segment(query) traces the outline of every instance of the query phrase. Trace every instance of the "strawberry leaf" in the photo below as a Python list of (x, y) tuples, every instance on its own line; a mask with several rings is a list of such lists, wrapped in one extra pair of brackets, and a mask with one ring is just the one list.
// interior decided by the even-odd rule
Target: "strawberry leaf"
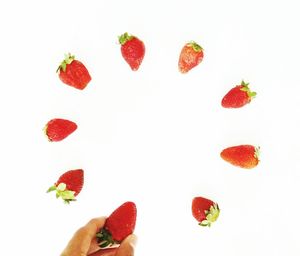
[(194, 41), (190, 41), (188, 44), (188, 46), (192, 47), (195, 52), (199, 52), (203, 50), (203, 48), (198, 44)]
[(212, 223), (216, 221), (217, 220), (219, 216), (220, 210), (218, 206), (218, 204), (214, 204), (212, 205), (211, 205), (209, 210), (207, 211), (205, 211), (206, 217), (206, 219), (205, 219), (198, 224), (201, 226), (206, 226), (210, 227)]
[(242, 88), (239, 89), (242, 91), (248, 92), (247, 93), (248, 97), (251, 99), (255, 97), (257, 93), (250, 90), (249, 86), (248, 88), (249, 84), (250, 83), (245, 83), (243, 80), (241, 83)]
[(120, 36), (119, 37), (119, 43), (122, 45), (124, 45), (126, 42), (131, 40), (131, 38), (132, 40), (134, 36), (130, 35), (126, 32)]
[(62, 199), (66, 200), (75, 199), (75, 195), (74, 197), (75, 192), (74, 191), (66, 190), (59, 193), (59, 194)]
[(56, 186), (54, 186), (56, 185), (52, 186), (48, 189), (46, 193), (48, 193), (52, 191), (55, 191), (56, 190)]
[(241, 85), (247, 87), (248, 87), (249, 83), (245, 83), (244, 80), (242, 80)]
[(96, 234), (96, 236), (98, 245), (100, 246), (98, 247), (104, 248), (116, 244), (116, 241), (113, 239), (111, 234), (107, 229), (103, 228)]
[(75, 199), (65, 199), (64, 202), (66, 204), (70, 204), (70, 202), (74, 201), (78, 201)]
[(248, 92), (249, 90), (249, 88), (245, 86), (239, 89), (242, 91)]
[(57, 69), (56, 72), (61, 71), (65, 72), (66, 70), (67, 65), (71, 64), (72, 62), (75, 58), (75, 56), (73, 55), (70, 54), (72, 53), (67, 53), (69, 54), (65, 54), (65, 58), (61, 63)]
[(260, 147), (258, 146), (259, 147), (255, 147), (254, 157), (257, 159), (259, 159), (260, 155)]
[(57, 186), (55, 185), (50, 187), (47, 191), (47, 193), (52, 191), (56, 191), (56, 198), (60, 198), (61, 197), (64, 201), (65, 203), (69, 204), (69, 202), (74, 201), (76, 201), (75, 196), (75, 191), (67, 190), (66, 189), (66, 185), (65, 183), (61, 183)]
[(209, 221), (208, 220), (204, 220), (200, 223), (198, 224), (201, 226), (207, 227), (206, 226), (210, 227), (211, 225)]
[(61, 183), (57, 186), (57, 190), (60, 191), (64, 191), (66, 188), (66, 184), (65, 183)]

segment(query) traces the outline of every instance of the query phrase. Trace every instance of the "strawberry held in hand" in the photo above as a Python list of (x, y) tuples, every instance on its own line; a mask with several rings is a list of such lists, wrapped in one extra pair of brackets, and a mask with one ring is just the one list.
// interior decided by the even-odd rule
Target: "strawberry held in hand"
[(59, 77), (62, 82), (77, 89), (82, 90), (84, 89), (91, 80), (91, 77), (87, 69), (84, 65), (84, 64), (79, 61), (75, 59), (75, 56), (70, 54), (65, 55), (65, 58), (61, 63), (57, 70), (58, 73), (59, 71)]
[(63, 140), (77, 129), (77, 124), (71, 121), (64, 119), (55, 118), (55, 119), (50, 120), (46, 125), (44, 129), (44, 131), (49, 141), (53, 142), (57, 142)]
[(255, 147), (251, 145), (237, 145), (239, 146), (235, 146), (229, 147), (223, 150), (220, 155), (221, 155), (222, 159), (232, 164), (232, 165), (247, 169), (249, 169), (253, 168), (257, 166), (259, 162), (259, 147)]
[(199, 223), (199, 225), (203, 226), (207, 226), (210, 227), (213, 221), (214, 223), (218, 218), (220, 211), (218, 204), (217, 204), (210, 200), (202, 197), (195, 197), (192, 202), (192, 213), (194, 217)]
[(203, 57), (203, 51), (202, 47), (195, 42), (194, 41), (188, 42), (190, 43), (185, 44), (181, 51), (179, 58), (178, 66), (181, 73), (186, 73), (196, 66), (202, 61)]
[(119, 42), (121, 45), (121, 52), (124, 59), (129, 65), (133, 71), (137, 71), (139, 68), (143, 60), (145, 53), (145, 46), (143, 42), (139, 39), (133, 35), (129, 35), (127, 32), (119, 36)]
[(96, 235), (99, 246), (103, 248), (121, 243), (126, 237), (134, 232), (136, 221), (136, 217), (137, 211), (135, 203), (131, 202), (126, 202), (120, 206), (107, 218), (104, 226)]
[(52, 191), (56, 191), (56, 198), (57, 198), (61, 197), (64, 201), (64, 202), (68, 204), (72, 201), (76, 201), (75, 197), (79, 194), (82, 189), (84, 182), (84, 171), (81, 169), (75, 169), (77, 170), (72, 170), (68, 171), (61, 175), (56, 183), (47, 190), (47, 193)]
[(238, 85), (230, 90), (223, 98), (221, 103), (224, 108), (238, 108), (242, 107), (247, 104), (251, 102), (252, 99), (256, 96), (256, 92), (252, 92), (248, 87), (249, 83), (245, 83), (243, 80), (240, 85)]

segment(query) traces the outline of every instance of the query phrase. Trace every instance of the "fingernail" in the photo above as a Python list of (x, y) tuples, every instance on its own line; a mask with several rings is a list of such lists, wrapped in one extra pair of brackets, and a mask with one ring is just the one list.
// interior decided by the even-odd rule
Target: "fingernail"
[(129, 243), (132, 249), (131, 248), (131, 252), (130, 256), (134, 256), (135, 252), (135, 248), (137, 241), (137, 236), (133, 234), (130, 236), (130, 238)]
[(130, 245), (134, 248), (136, 246), (137, 242), (137, 236), (133, 234), (129, 236), (129, 241)]

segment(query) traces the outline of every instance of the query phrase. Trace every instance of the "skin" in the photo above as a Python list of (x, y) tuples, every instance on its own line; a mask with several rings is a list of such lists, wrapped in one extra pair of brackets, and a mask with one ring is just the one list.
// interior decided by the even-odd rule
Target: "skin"
[(96, 218), (91, 220), (84, 226), (77, 230), (60, 256), (134, 256), (134, 249), (137, 237), (133, 234), (128, 236), (118, 247), (114, 248), (104, 249), (100, 249), (98, 245), (95, 237), (100, 228), (104, 226), (106, 218), (102, 217)]

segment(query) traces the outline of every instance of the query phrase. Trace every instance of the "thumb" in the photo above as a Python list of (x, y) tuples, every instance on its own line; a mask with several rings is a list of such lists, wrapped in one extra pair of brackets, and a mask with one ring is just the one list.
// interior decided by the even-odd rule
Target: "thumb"
[(134, 256), (134, 249), (137, 239), (136, 235), (132, 235), (134, 234), (130, 235), (123, 241), (122, 242), (119, 247), (114, 248), (102, 249), (90, 255), (91, 256)]
[(137, 236), (133, 234), (131, 235), (130, 235), (122, 242), (117, 251), (115, 256), (133, 256), (134, 254), (134, 250), (137, 240)]

